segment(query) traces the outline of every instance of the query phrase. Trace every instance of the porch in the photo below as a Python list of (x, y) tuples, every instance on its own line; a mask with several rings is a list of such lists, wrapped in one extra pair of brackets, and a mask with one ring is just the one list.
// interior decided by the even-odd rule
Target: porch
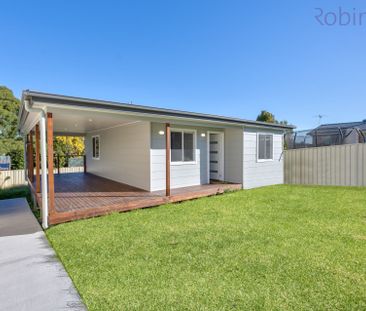
[[(136, 209), (157, 206), (168, 203), (179, 202), (192, 199), (214, 195), (229, 191), (237, 190), (241, 189), (241, 184), (228, 184), (220, 183), (172, 189), (169, 197), (165, 196), (165, 191), (160, 191), (150, 192), (133, 187), (129, 185), (117, 182), (88, 173), (66, 173), (64, 174), (54, 174), (54, 190), (55, 188), (54, 201), (55, 205), (54, 212), (49, 215), (49, 224), (56, 224), (74, 220), (109, 214), (115, 212), (129, 211)], [(33, 183), (33, 190), (39, 205), (42, 202), (41, 193), (36, 193), (35, 188), (37, 184)]]
[[(162, 111), (124, 104), (100, 102), (97, 108), (94, 100), (61, 97), (46, 94), (26, 92), (23, 99), (23, 109), (20, 115), (21, 132), (24, 138), (25, 148), (26, 178), (41, 209), (43, 227), (72, 220), (97, 216), (119, 211), (125, 211), (192, 199), (217, 194), (230, 189), (241, 189), (241, 184), (209, 184), (211, 178), (240, 183), (240, 157), (230, 156), (230, 152), (235, 153), (238, 149), (230, 145), (230, 141), (235, 143), (235, 139), (230, 140), (224, 145), (223, 135), (227, 128), (221, 122), (190, 119), (185, 120)], [(58, 153), (54, 153), (54, 139), (58, 136), (84, 136), (85, 146), (82, 173), (62, 174)], [(225, 145), (228, 151), (228, 171), (224, 173), (224, 152)], [(239, 126), (227, 132), (242, 135), (242, 128)]]

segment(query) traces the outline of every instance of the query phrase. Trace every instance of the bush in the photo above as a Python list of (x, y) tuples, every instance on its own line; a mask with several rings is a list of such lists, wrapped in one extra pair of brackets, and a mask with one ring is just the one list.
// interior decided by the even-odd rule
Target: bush
[(0, 191), (0, 200), (5, 199), (10, 199), (15, 198), (26, 197), (27, 201), (31, 203), (32, 201), (31, 194), (28, 186), (14, 186), (14, 187), (2, 189)]
[(0, 200), (7, 199), (21, 198), (25, 197), (26, 198), (31, 209), (37, 219), (40, 219), (40, 211), (37, 207), (33, 205), (33, 201), (32, 199), (31, 192), (28, 186), (15, 186), (10, 188), (0, 189)]
[(10, 156), (11, 160), (11, 169), (14, 170), (20, 169), (24, 168), (24, 152), (23, 148), (19, 149), (18, 147), (17, 149), (13, 149), (6, 153), (7, 156)]

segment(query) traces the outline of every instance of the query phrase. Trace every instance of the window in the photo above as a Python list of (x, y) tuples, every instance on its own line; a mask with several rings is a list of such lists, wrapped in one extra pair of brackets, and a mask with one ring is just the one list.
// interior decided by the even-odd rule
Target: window
[(189, 131), (179, 131), (175, 130), (171, 132), (171, 162), (191, 162), (195, 161), (195, 132)]
[(92, 144), (93, 156), (92, 154), (93, 159), (99, 159), (100, 157), (100, 137), (98, 136), (93, 136), (92, 139)]
[(259, 161), (273, 160), (273, 135), (269, 134), (258, 134), (258, 141), (257, 156)]

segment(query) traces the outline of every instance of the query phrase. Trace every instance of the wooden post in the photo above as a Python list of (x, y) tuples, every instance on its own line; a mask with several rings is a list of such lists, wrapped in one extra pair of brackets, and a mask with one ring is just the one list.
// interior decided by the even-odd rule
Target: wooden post
[(34, 180), (34, 165), (33, 148), (33, 131), (31, 131), (29, 135), (30, 141), (29, 140), (30, 147), (29, 145), (30, 161), (30, 167), (29, 165), (30, 171), (30, 175), (29, 177), (31, 182), (35, 181)]
[(27, 158), (26, 156), (27, 164), (27, 178), (30, 179), (30, 167), (29, 169), (30, 162), (29, 157), (30, 159), (29, 150), (29, 134), (27, 134), (26, 139), (26, 148)]
[(39, 126), (37, 123), (35, 131), (36, 143), (36, 192), (39, 193), (40, 193), (41, 189), (40, 170), (40, 135)]
[(166, 123), (166, 196), (170, 196), (170, 157), (171, 141), (170, 124), (168, 123)]
[(28, 170), (28, 164), (27, 160), (28, 162), (27, 147), (27, 136), (24, 135), (23, 137), (24, 153), (23, 158), (24, 156), (24, 175), (25, 181), (27, 181), (28, 173), (27, 174)]
[(58, 176), (60, 173), (60, 156), (61, 155), (57, 154), (57, 170)]
[(55, 213), (55, 204), (54, 183), (54, 175), (53, 171), (54, 167), (53, 156), (54, 158), (53, 149), (53, 120), (52, 113), (47, 113), (47, 148), (48, 170), (48, 186), (49, 206), (48, 204), (49, 211), (49, 215), (51, 215)]
[(87, 170), (86, 155), (83, 155), (83, 159), (84, 169), (84, 173), (88, 172), (87, 171)]

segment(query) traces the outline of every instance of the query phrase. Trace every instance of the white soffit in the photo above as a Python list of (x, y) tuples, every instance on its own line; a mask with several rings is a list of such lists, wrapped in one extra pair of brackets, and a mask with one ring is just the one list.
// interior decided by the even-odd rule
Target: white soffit
[(57, 109), (48, 109), (48, 112), (52, 112), (53, 116), (54, 126), (54, 133), (78, 133), (83, 134), (94, 131), (128, 124), (136, 120), (136, 118), (129, 118), (124, 116), (112, 114), (81, 110)]

